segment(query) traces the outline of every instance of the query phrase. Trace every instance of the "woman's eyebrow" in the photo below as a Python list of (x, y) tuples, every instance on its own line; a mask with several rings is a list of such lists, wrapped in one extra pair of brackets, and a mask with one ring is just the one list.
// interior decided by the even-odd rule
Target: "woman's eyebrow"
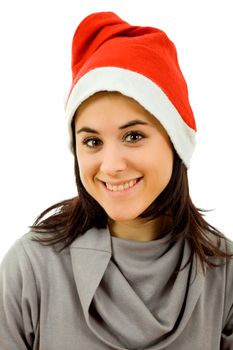
[(82, 132), (86, 132), (90, 133), (99, 134), (99, 132), (95, 130), (88, 127), (83, 127), (79, 129), (79, 131), (78, 129), (76, 133), (78, 134)]
[[(134, 119), (119, 127), (120, 130), (122, 130), (129, 127), (137, 125), (148, 125), (148, 123), (142, 120), (136, 119)], [(78, 130), (77, 131), (76, 133), (78, 134), (82, 132), (87, 132), (96, 134), (100, 134), (99, 133), (98, 131), (88, 127), (83, 127)]]
[(138, 125), (148, 125), (148, 123), (144, 121), (137, 119), (133, 120), (132, 120), (128, 122), (122, 126), (119, 127), (120, 130), (124, 129), (131, 126)]

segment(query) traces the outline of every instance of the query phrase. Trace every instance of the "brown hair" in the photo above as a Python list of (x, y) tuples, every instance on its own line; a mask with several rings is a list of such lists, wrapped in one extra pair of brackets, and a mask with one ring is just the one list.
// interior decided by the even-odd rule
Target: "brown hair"
[[(225, 236), (203, 218), (203, 213), (207, 211), (202, 209), (196, 208), (190, 197), (189, 191), (187, 171), (186, 167), (173, 148), (174, 154), (173, 171), (170, 181), (164, 190), (144, 212), (138, 216), (144, 218), (153, 219), (162, 215), (168, 215), (172, 217), (172, 223), (161, 232), (161, 236), (171, 232), (171, 243), (181, 238), (188, 240), (191, 250), (190, 256), (187, 262), (183, 268), (191, 262), (195, 254), (199, 257), (203, 270), (206, 263), (210, 267), (215, 267), (221, 265), (213, 262), (209, 257), (218, 257), (224, 259), (232, 256), (220, 248), (222, 240), (227, 241)], [(88, 194), (81, 182), (77, 158), (75, 155), (75, 173), (78, 196), (55, 204), (50, 207), (41, 213), (30, 228), (34, 229), (34, 232), (44, 234), (34, 239), (44, 244), (49, 245), (61, 244), (60, 251), (69, 246), (77, 237), (84, 234), (89, 229), (94, 227), (99, 228), (106, 228), (108, 221), (107, 214), (95, 199)], [(74, 126), (72, 123), (74, 146), (75, 150), (75, 141)]]

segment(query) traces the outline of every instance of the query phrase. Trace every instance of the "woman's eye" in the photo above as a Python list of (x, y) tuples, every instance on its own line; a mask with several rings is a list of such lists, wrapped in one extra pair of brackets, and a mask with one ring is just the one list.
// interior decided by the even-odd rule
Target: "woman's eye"
[(137, 132), (133, 131), (132, 131), (128, 133), (124, 136), (124, 140), (127, 142), (134, 143), (138, 141), (139, 141), (145, 137), (142, 133)]
[(82, 141), (83, 144), (90, 148), (94, 148), (100, 145), (101, 143), (101, 141), (97, 138), (91, 137), (93, 138), (87, 138)]

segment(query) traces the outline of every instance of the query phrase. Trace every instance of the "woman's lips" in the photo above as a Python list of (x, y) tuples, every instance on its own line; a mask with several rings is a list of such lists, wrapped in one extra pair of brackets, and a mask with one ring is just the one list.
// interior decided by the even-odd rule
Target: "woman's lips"
[[(101, 182), (104, 187), (104, 188), (109, 194), (116, 195), (121, 195), (128, 194), (134, 191), (134, 189), (136, 189), (141, 181), (142, 177), (139, 178), (137, 178), (128, 182), (122, 182), (117, 186), (113, 184), (114, 185), (110, 186), (108, 184), (108, 188), (107, 185), (105, 182)], [(134, 184), (130, 186), (127, 188), (122, 188), (122, 185), (128, 183), (128, 185), (131, 181), (131, 185), (133, 180)]]

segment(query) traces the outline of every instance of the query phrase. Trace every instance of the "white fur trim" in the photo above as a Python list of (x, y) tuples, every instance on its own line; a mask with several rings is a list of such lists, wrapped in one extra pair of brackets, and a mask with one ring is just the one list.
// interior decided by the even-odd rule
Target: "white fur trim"
[(69, 97), (66, 107), (66, 118), (68, 123), (69, 139), (69, 147), (73, 153), (73, 144), (71, 124), (74, 114), (81, 103), (96, 92), (105, 90), (108, 91), (117, 91), (134, 99), (159, 120), (167, 132), (178, 154), (188, 168), (190, 164), (190, 160), (195, 147), (195, 131), (187, 125), (167, 96), (155, 83), (143, 75), (126, 69), (111, 67), (100, 67), (90, 71), (81, 78), (74, 87)]

